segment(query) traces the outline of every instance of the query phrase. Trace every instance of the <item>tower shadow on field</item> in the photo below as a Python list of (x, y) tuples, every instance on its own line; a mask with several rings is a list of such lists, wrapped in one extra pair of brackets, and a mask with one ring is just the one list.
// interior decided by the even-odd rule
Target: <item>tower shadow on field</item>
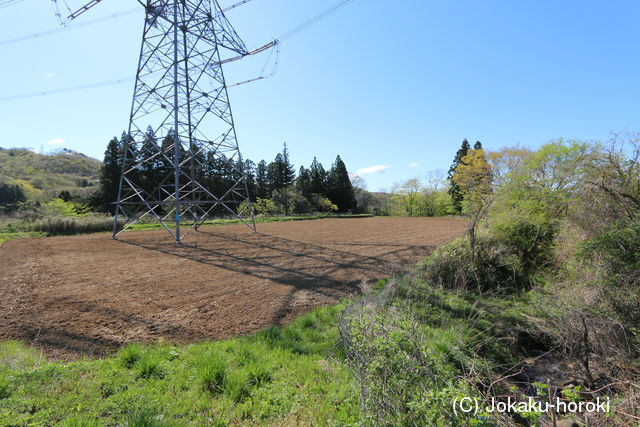
[[(328, 242), (324, 245), (313, 244), (263, 233), (249, 233), (227, 234), (203, 230), (192, 242), (186, 241), (179, 245), (167, 240), (149, 239), (136, 239), (120, 240), (124, 243), (244, 275), (277, 283), (291, 288), (286, 298), (273, 314), (272, 324), (280, 325), (293, 310), (292, 304), (298, 292), (305, 291), (325, 297), (335, 302), (356, 292), (361, 281), (370, 282), (397, 272), (405, 265), (432, 251), (436, 247), (431, 245), (410, 245), (369, 242)], [(368, 247), (375, 247), (377, 255), (367, 255)], [(350, 276), (345, 278), (345, 272)]]

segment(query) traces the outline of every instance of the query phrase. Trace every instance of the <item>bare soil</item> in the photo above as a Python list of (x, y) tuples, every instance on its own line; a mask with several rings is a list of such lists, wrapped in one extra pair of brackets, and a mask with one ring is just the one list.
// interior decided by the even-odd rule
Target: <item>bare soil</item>
[(281, 325), (317, 306), (336, 303), (340, 298), (356, 293), (360, 282), (382, 278), (425, 256), (435, 248), (463, 234), (467, 224), (462, 220), (439, 218), (381, 218), (334, 219), (258, 224), (258, 234), (241, 225), (209, 227), (188, 235), (182, 246), (172, 243), (166, 231), (127, 232), (116, 242), (104, 234), (11, 240), (0, 246), (0, 340), (17, 339), (42, 349), (49, 358), (68, 360), (86, 356), (101, 356), (114, 351), (129, 341), (151, 341), (190, 342), (248, 334), (273, 325)]

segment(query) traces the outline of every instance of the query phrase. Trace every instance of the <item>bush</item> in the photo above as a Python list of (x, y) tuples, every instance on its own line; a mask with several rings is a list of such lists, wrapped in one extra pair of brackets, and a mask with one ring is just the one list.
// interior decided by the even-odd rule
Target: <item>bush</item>
[(614, 310), (628, 327), (635, 328), (640, 324), (640, 221), (618, 221), (607, 229), (600, 235), (584, 242), (580, 246), (578, 255), (581, 260), (597, 269), (596, 280), (605, 285), (604, 293)]
[[(253, 204), (254, 213), (257, 215), (261, 214), (268, 215), (273, 215), (281, 213), (281, 211), (274, 201), (266, 198), (259, 198), (259, 196)], [(248, 214), (247, 204), (246, 202), (242, 202), (239, 207), (238, 211), (242, 211)]]
[(467, 240), (460, 239), (438, 249), (425, 262), (422, 267), (426, 281), (433, 285), (451, 289), (463, 289), (483, 291), (508, 291), (529, 289), (533, 285), (537, 272), (549, 263), (553, 256), (553, 244), (557, 229), (556, 225), (547, 221), (538, 221), (526, 218), (519, 218), (505, 221), (494, 226), (492, 230), (476, 238), (473, 256)]
[(463, 373), (471, 364), (471, 360), (461, 349), (466, 347), (461, 334), (454, 330), (438, 330), (419, 323), (412, 319), (411, 310), (407, 307), (387, 303), (386, 295), (382, 295), (377, 300), (368, 298), (346, 310), (340, 322), (340, 330), (345, 351), (358, 379), (364, 425), (469, 425), (472, 420), (472, 415), (453, 413), (451, 404), (457, 397), (474, 395), (470, 382)]
[(439, 286), (448, 289), (487, 291), (506, 291), (526, 288), (530, 286), (530, 280), (520, 274), (521, 268), (518, 258), (508, 246), (494, 238), (483, 237), (477, 237), (475, 252), (473, 257), (468, 243), (462, 239), (440, 248), (423, 264), (424, 277), (426, 281), (434, 286)]
[(523, 275), (532, 275), (536, 273), (539, 268), (547, 264), (552, 260), (554, 253), (554, 240), (558, 232), (558, 225), (543, 218), (531, 215), (527, 217), (518, 217), (496, 224), (494, 234), (497, 239), (509, 247), (517, 255), (520, 260)]
[(584, 242), (581, 246), (579, 255), (584, 260), (593, 260), (606, 270), (608, 283), (615, 286), (634, 286), (640, 282), (640, 221), (618, 221), (598, 236)]

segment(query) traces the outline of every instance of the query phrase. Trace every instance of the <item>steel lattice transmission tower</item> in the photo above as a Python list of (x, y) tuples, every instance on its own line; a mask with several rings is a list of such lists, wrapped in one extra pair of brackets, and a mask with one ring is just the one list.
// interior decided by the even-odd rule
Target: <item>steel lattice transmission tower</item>
[[(125, 221), (124, 229), (142, 218), (156, 218), (177, 242), (212, 215), (221, 213), (238, 218), (255, 231), (255, 227), (241, 155), (239, 149), (222, 64), (264, 50), (266, 46), (250, 53), (233, 28), (216, 0), (148, 0), (140, 55), (130, 117), (129, 131), (124, 146), (122, 171), (116, 206), (113, 237), (119, 235), (119, 218)], [(228, 170), (223, 184), (211, 184), (216, 177), (209, 176), (212, 163)]]

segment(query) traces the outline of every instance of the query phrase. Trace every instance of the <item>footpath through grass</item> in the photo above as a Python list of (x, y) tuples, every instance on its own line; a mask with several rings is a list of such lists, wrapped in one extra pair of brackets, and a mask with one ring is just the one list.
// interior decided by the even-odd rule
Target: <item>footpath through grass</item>
[(159, 343), (155, 345), (127, 344), (117, 355), (100, 360), (89, 360), (66, 363), (46, 361), (36, 350), (11, 341), (0, 343), (0, 425), (64, 425), (68, 426), (109, 425), (149, 426), (154, 425), (220, 425), (237, 424), (350, 425), (358, 423), (359, 399), (341, 349), (337, 325), (339, 315), (345, 307), (344, 303), (336, 306), (317, 309), (283, 328), (273, 327), (248, 337), (180, 346)]

